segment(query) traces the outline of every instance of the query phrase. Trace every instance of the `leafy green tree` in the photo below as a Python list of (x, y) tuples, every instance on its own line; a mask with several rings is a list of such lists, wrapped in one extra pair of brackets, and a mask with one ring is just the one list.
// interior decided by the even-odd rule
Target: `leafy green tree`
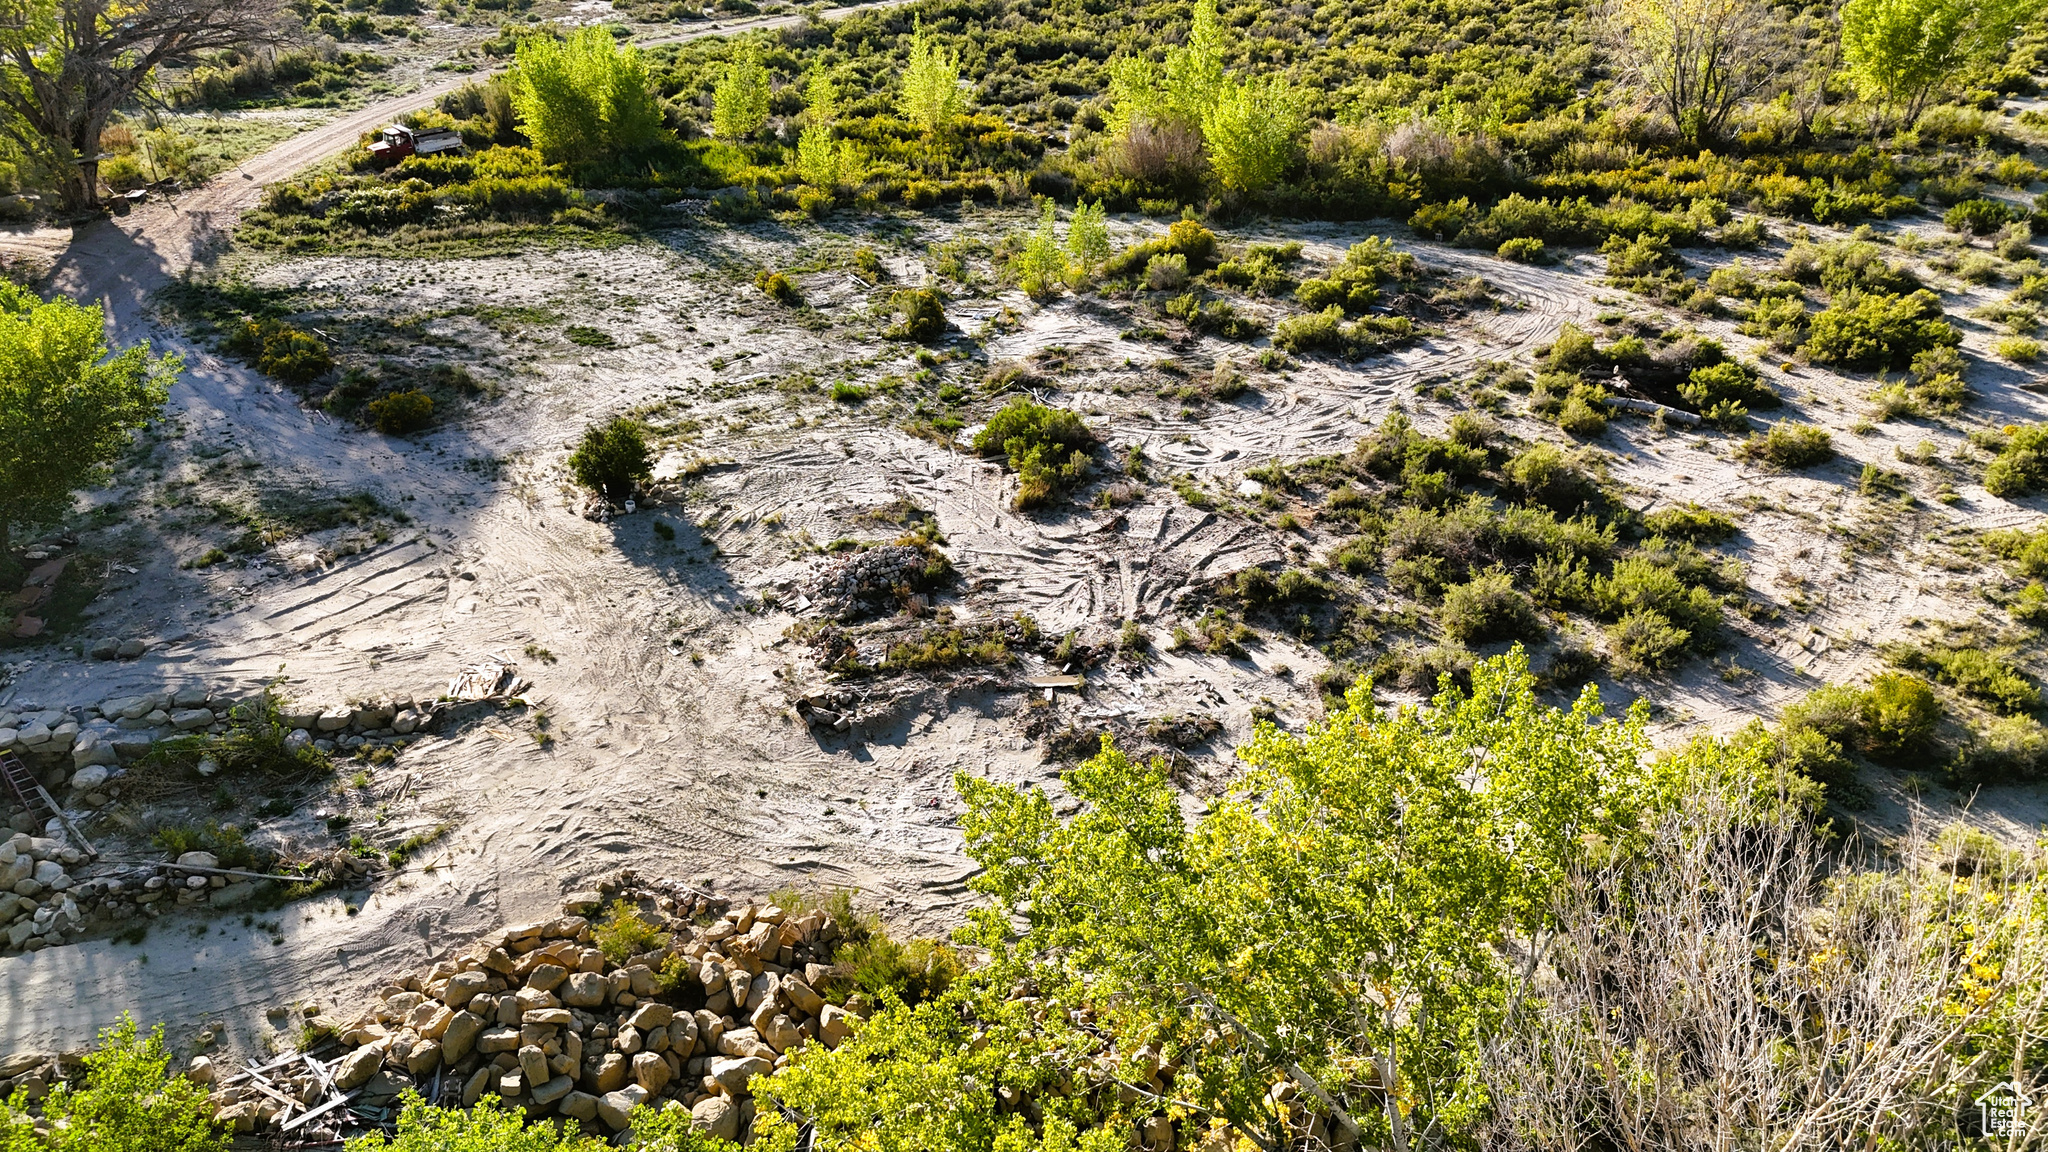
[(2009, 4), (1990, 0), (1847, 0), (1841, 11), (1841, 43), (1847, 70), (1865, 97), (1902, 112), (1907, 123), (1915, 121), (1931, 96), (1968, 67), (2000, 53), (2016, 32), (2041, 12), (2042, 0), (2018, 0)]
[(1070, 217), (1066, 245), (1068, 255), (1082, 278), (1088, 277), (1112, 255), (1112, 248), (1105, 222), (1107, 216), (1100, 200), (1092, 204), (1084, 202), (1078, 204)]
[(211, 51), (271, 39), (278, 33), (279, 3), (271, 0), (15, 0), (0, 21), (0, 134), (54, 181), (64, 211), (75, 212), (98, 208), (100, 137), (117, 109), (132, 103), (166, 60), (190, 60)]
[(5, 1105), (5, 1126), (0, 1128), (0, 1147), (10, 1152), (228, 1152), (232, 1135), (212, 1122), (205, 1088), (167, 1070), (171, 1058), (160, 1024), (143, 1039), (132, 1018), (124, 1014), (119, 1025), (101, 1032), (97, 1049), (86, 1056), (83, 1086), (56, 1085), (43, 1102), (43, 1114), (52, 1134), (47, 1142), (36, 1137), (25, 1097), (19, 1093)]
[(965, 95), (960, 86), (960, 55), (933, 42), (922, 27), (921, 18), (915, 25), (899, 98), (899, 110), (904, 119), (930, 133), (937, 133), (949, 125), (964, 109)]
[(174, 355), (151, 359), (146, 343), (110, 355), (101, 308), (58, 297), (46, 302), (28, 290), (0, 283), (0, 557), (5, 557), (12, 526), (49, 523), (68, 511), (73, 491), (94, 482), (129, 443), (131, 432), (158, 414), (183, 363)]
[(1066, 253), (1058, 233), (1055, 205), (1050, 198), (1041, 198), (1042, 213), (1039, 227), (1027, 240), (1012, 266), (1021, 289), (1033, 297), (1041, 298), (1057, 294), (1066, 279), (1068, 264)]
[(1633, 79), (1663, 107), (1687, 144), (1696, 147), (1718, 138), (1739, 105), (1777, 84), (1798, 53), (1783, 20), (1763, 0), (1614, 0), (1605, 25)]
[(574, 162), (641, 151), (657, 143), (664, 131), (660, 109), (650, 84), (646, 65), (637, 48), (623, 46), (602, 27), (591, 26), (580, 29), (565, 41), (536, 35), (519, 41), (512, 83), (512, 103), (524, 132), (549, 163)]
[(1115, 133), (1122, 134), (1136, 121), (1177, 125), (1200, 132), (1206, 114), (1218, 96), (1224, 82), (1224, 37), (1214, 0), (1196, 0), (1187, 41), (1169, 50), (1163, 61), (1155, 62), (1146, 57), (1124, 56), (1110, 62), (1110, 82), (1112, 101), (1108, 124)]
[[(796, 1128), (775, 1105), (785, 1106), (813, 1123), (817, 1148), (824, 1152), (995, 1152), (1116, 1152), (1128, 1146), (1122, 1133), (1094, 1125), (1082, 1097), (1057, 1091), (1068, 1072), (1058, 1051), (1072, 1034), (1032, 1020), (1026, 1005), (1005, 1000), (1000, 990), (978, 983), (913, 1008), (891, 1003), (835, 1050), (809, 1044), (776, 1076), (756, 1080), (756, 1146), (783, 1150), (796, 1144)], [(1001, 1105), (1003, 1093), (1028, 1092), (1044, 1107), (1044, 1120), (1036, 1133), (1023, 1116)]]
[(608, 500), (618, 503), (631, 498), (640, 485), (651, 478), (652, 455), (646, 441), (646, 429), (638, 422), (622, 416), (601, 425), (594, 425), (586, 431), (579, 445), (569, 458), (569, 466), (578, 483), (599, 493)]
[(1220, 185), (1234, 192), (1257, 192), (1280, 180), (1293, 160), (1297, 143), (1306, 127), (1299, 94), (1281, 77), (1270, 76), (1256, 79), (1226, 81), (1218, 86), (1216, 99), (1205, 109), (1201, 123), (1213, 170)]
[(764, 127), (768, 119), (770, 98), (770, 77), (765, 65), (761, 62), (757, 45), (748, 40), (740, 46), (722, 74), (714, 89), (713, 124), (716, 135), (723, 140), (737, 141), (752, 137)]
[(834, 129), (838, 115), (839, 97), (837, 86), (828, 73), (821, 69), (813, 74), (807, 86), (805, 120), (796, 151), (796, 168), (804, 182), (815, 187), (828, 190), (853, 179), (861, 166), (860, 149), (853, 141), (834, 139)]
[[(1507, 945), (1544, 949), (1556, 891), (1593, 845), (1625, 841), (1649, 780), (1640, 764), (1646, 711), (1607, 723), (1590, 685), (1568, 712), (1540, 705), (1521, 649), (1476, 666), (1469, 695), (1446, 682), (1431, 704), (1385, 713), (1372, 703), (1369, 684), (1352, 688), (1344, 709), (1297, 738), (1265, 724), (1240, 754), (1252, 771), (1190, 828), (1163, 764), (1139, 765), (1112, 746), (1063, 778), (1084, 809), (1062, 821), (1045, 794), (959, 775), (969, 852), (982, 870), (970, 883), (994, 902), (971, 916), (972, 939), (989, 950), (995, 987), (1028, 981), (1044, 1001), (1046, 1020), (1083, 1010), (1116, 1050), (1111, 1067), (1139, 1102), (1214, 1117), (1266, 1152), (1293, 1147), (1286, 1112), (1269, 1088), (1291, 1079), (1310, 1108), (1335, 1118), (1329, 1143), (1398, 1148), (1439, 1143), (1476, 1119), (1485, 1104), (1479, 1075), (1481, 1038), (1515, 1013), (1528, 980)], [(1178, 1061), (1169, 1101), (1151, 1071), (1167, 1059)]]

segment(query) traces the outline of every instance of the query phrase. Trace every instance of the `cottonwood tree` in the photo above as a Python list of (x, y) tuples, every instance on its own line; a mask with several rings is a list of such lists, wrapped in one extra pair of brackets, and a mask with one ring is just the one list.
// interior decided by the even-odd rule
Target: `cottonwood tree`
[(646, 64), (636, 48), (620, 45), (605, 29), (593, 26), (580, 29), (566, 41), (537, 36), (520, 40), (512, 80), (512, 103), (525, 133), (545, 159), (552, 163), (581, 161), (643, 150), (657, 142), (665, 131), (660, 110), (650, 85)]
[(277, 34), (278, 0), (137, 0), (131, 4), (107, 0), (0, 0), (0, 131), (51, 176), (65, 212), (80, 212), (97, 208), (99, 138), (117, 108), (134, 98), (159, 65), (171, 58), (268, 39)]
[[(1327, 1142), (1402, 1149), (1441, 1142), (1484, 1107), (1478, 1040), (1499, 1018), (1511, 977), (1508, 944), (1542, 935), (1554, 915), (1553, 895), (1592, 845), (1624, 840), (1644, 789), (1642, 711), (1605, 723), (1590, 689), (1568, 712), (1540, 706), (1520, 650), (1476, 667), (1470, 695), (1448, 687), (1428, 706), (1383, 713), (1365, 685), (1353, 690), (1344, 709), (1299, 738), (1265, 725), (1240, 755), (1252, 767), (1245, 781), (1191, 827), (1161, 765), (1138, 765), (1112, 747), (1063, 778), (1084, 810), (1061, 821), (1045, 793), (960, 777), (968, 851), (982, 869), (970, 884), (995, 902), (973, 915), (974, 941), (989, 950), (999, 986), (1023, 980), (1046, 1001), (1048, 1021), (1083, 1012), (1114, 1042), (1114, 1073), (1142, 1101), (1212, 1118), (1267, 1152), (1298, 1146), (1304, 1114), (1331, 1117)], [(1179, 1062), (1169, 1093), (1154, 1076), (1161, 1058)], [(1281, 1079), (1298, 1087), (1297, 1106), (1269, 1091)]]
[(174, 355), (151, 359), (147, 343), (109, 355), (102, 309), (59, 298), (45, 302), (26, 289), (0, 283), (0, 558), (5, 556), (12, 527), (53, 522), (69, 509), (73, 492), (95, 481), (130, 442), (130, 432), (158, 414), (183, 363)]
[(735, 141), (749, 138), (762, 130), (768, 119), (771, 93), (769, 73), (760, 59), (758, 47), (749, 40), (740, 46), (726, 66), (713, 91), (713, 128), (719, 139)]
[(2021, 27), (2041, 14), (2041, 0), (1848, 0), (1841, 12), (1841, 46), (1844, 60), (1862, 95), (1886, 108), (1901, 111), (1906, 124), (1915, 122), (1931, 96), (1953, 81), (1965, 68), (1999, 54)]
[(1759, 97), (1779, 83), (1783, 70), (1797, 58), (1796, 49), (1781, 18), (1763, 0), (1613, 0), (1606, 13), (1612, 44), (1633, 78), (1674, 121), (1681, 139), (1689, 146), (1707, 145), (1721, 136), (1731, 116), (1744, 102)]
[(1292, 161), (1298, 141), (1306, 127), (1298, 94), (1280, 76), (1240, 77), (1229, 75), (1224, 64), (1225, 36), (1214, 0), (1197, 0), (1186, 42), (1169, 50), (1161, 62), (1131, 55), (1110, 61), (1111, 110), (1108, 121), (1122, 143), (1128, 167), (1162, 173), (1185, 169), (1187, 157), (1167, 155), (1141, 161), (1143, 153), (1172, 153), (1197, 141), (1218, 183), (1231, 192), (1255, 192), (1278, 180)]
[(899, 110), (904, 119), (919, 126), (928, 133), (936, 133), (950, 124), (964, 108), (965, 95), (960, 86), (960, 55), (933, 42), (923, 28), (919, 20), (915, 25), (899, 98)]

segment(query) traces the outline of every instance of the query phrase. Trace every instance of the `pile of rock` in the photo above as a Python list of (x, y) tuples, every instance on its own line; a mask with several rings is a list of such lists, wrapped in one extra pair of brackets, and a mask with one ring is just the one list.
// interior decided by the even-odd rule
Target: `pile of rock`
[[(627, 874), (598, 891), (571, 895), (555, 920), (514, 926), (480, 943), (471, 954), (390, 984), (368, 1010), (349, 1019), (319, 1015), (312, 1022), (352, 1049), (335, 1067), (333, 1086), (356, 1094), (356, 1106), (387, 1104), (406, 1088), (439, 1085), (441, 1103), (470, 1105), (489, 1092), (532, 1117), (559, 1115), (594, 1133), (621, 1131), (636, 1105), (669, 1101), (691, 1110), (696, 1126), (726, 1139), (749, 1139), (753, 1114), (749, 1081), (786, 1064), (794, 1052), (813, 1040), (835, 1048), (849, 1033), (853, 1010), (826, 1002), (818, 990), (836, 974), (829, 961), (840, 930), (822, 910), (796, 915), (774, 906), (729, 908), (724, 900), (681, 886), (646, 885)], [(642, 917), (671, 937), (667, 946), (615, 960), (594, 946), (592, 918), (615, 896), (643, 905)], [(288, 1111), (272, 1098), (225, 1089), (215, 1098), (219, 1116), (245, 1132)], [(321, 1090), (311, 1072), (289, 1088), (310, 1100)], [(692, 921), (717, 915), (707, 927)]]
[[(18, 753), (46, 786), (63, 798), (58, 789), (69, 787), (74, 801), (94, 809), (119, 798), (120, 767), (145, 756), (154, 743), (177, 736), (227, 732), (236, 721), (235, 709), (243, 701), (196, 687), (178, 690), (109, 698), (91, 706), (57, 709), (24, 702), (0, 712), (0, 750)], [(286, 706), (282, 719), (292, 730), (287, 745), (312, 745), (332, 752), (399, 743), (432, 727), (434, 706), (403, 698), (385, 702), (327, 707)], [(201, 760), (198, 770), (208, 775), (210, 761)]]
[[(153, 919), (168, 909), (203, 905), (222, 910), (240, 907), (256, 897), (268, 881), (221, 868), (219, 859), (207, 851), (186, 852), (168, 864), (94, 863), (64, 838), (64, 830), (54, 823), (45, 837), (20, 832), (0, 845), (0, 952), (30, 952), (75, 941), (100, 931), (118, 929), (138, 918)], [(339, 849), (308, 872), (309, 881), (357, 881), (375, 868), (374, 863)]]
[(801, 612), (814, 611), (835, 619), (850, 620), (867, 611), (871, 611), (930, 583), (927, 570), (932, 561), (923, 548), (909, 545), (884, 545), (818, 563), (801, 583), (794, 606)]

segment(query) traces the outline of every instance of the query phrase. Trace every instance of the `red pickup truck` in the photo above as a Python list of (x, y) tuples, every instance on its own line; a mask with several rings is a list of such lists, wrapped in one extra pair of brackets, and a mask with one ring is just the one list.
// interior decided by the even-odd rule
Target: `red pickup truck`
[(385, 128), (377, 141), (368, 147), (373, 162), (377, 168), (389, 168), (411, 155), (425, 156), (463, 150), (464, 144), (459, 133), (452, 129), (435, 129), (420, 131), (394, 124)]

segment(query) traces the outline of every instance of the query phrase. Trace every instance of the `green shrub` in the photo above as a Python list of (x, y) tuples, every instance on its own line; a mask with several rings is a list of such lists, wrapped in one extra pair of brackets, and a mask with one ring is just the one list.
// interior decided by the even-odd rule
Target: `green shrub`
[(27, 1113), (27, 1096), (19, 1092), (0, 1109), (0, 1130), (9, 1149), (57, 1152), (227, 1152), (233, 1141), (232, 1130), (214, 1123), (207, 1089), (169, 1068), (172, 1056), (160, 1024), (142, 1039), (132, 1018), (124, 1013), (118, 1025), (100, 1032), (98, 1048), (84, 1056), (84, 1077), (78, 1085), (58, 1083), (41, 1103), (42, 1118), (50, 1132), (47, 1140), (35, 1133), (36, 1121)]
[(1146, 288), (1155, 291), (1172, 291), (1185, 286), (1190, 278), (1186, 257), (1178, 253), (1161, 253), (1151, 257), (1146, 266), (1144, 276)]
[(577, 483), (598, 493), (611, 502), (620, 503), (633, 497), (639, 486), (652, 477), (652, 455), (646, 440), (646, 428), (637, 421), (620, 416), (604, 424), (589, 427), (567, 462)]
[(1782, 402), (1775, 392), (1762, 382), (1757, 368), (1730, 360), (1722, 361), (1693, 369), (1685, 383), (1679, 386), (1679, 394), (1699, 412), (1711, 419), (1717, 414), (1778, 407)]
[[(900, 942), (878, 932), (863, 941), (841, 946), (834, 958), (835, 966), (847, 974), (842, 979), (866, 994), (871, 1001), (880, 1002), (891, 996), (900, 998), (907, 1007), (938, 998), (967, 972), (960, 954), (942, 941), (926, 938)], [(829, 994), (840, 992), (828, 982)]]
[(1196, 221), (1183, 219), (1172, 223), (1166, 236), (1134, 245), (1104, 263), (1103, 274), (1107, 279), (1129, 279), (1144, 273), (1154, 256), (1171, 253), (1182, 256), (1190, 272), (1199, 268), (1206, 268), (1212, 263), (1216, 245), (1214, 234)]
[(1894, 651), (1892, 658), (1903, 667), (1931, 673), (1935, 679), (2008, 714), (2035, 710), (2041, 705), (2040, 691), (2022, 670), (2001, 656), (1977, 646), (1935, 647), (1915, 646)]
[(1861, 717), (1866, 751), (1875, 759), (1892, 763), (1906, 762), (1923, 754), (1930, 744), (1942, 710), (1930, 687), (1919, 677), (1901, 673), (1885, 673), (1877, 676), (1863, 695)]
[(1522, 498), (1562, 512), (1574, 510), (1597, 497), (1599, 493), (1598, 481), (1587, 465), (1585, 450), (1567, 452), (1552, 444), (1539, 442), (1509, 460), (1502, 470), (1505, 478)]
[(2001, 340), (1995, 347), (1996, 354), (2003, 359), (2018, 364), (2031, 364), (2040, 358), (2042, 348), (2041, 343), (2032, 339), (2015, 337)]
[(1995, 717), (1976, 733), (1968, 750), (1966, 766), (1969, 777), (1988, 782), (2010, 782), (2030, 779), (2039, 775), (2048, 759), (2048, 729), (2031, 716)]
[(1733, 520), (1725, 514), (1704, 508), (1697, 504), (1688, 504), (1681, 507), (1664, 508), (1649, 514), (1644, 520), (1644, 528), (1653, 534), (1694, 543), (1715, 543), (1734, 535), (1737, 526)]
[(942, 299), (936, 291), (931, 289), (917, 289), (897, 293), (892, 305), (903, 317), (902, 323), (892, 333), (900, 338), (926, 344), (936, 342), (943, 334), (947, 325)]
[(1666, 669), (1673, 666), (1683, 658), (1691, 639), (1685, 630), (1677, 627), (1661, 614), (1651, 610), (1636, 610), (1628, 613), (1607, 629), (1613, 666), (1620, 672), (1644, 672)]
[(1611, 619), (1621, 619), (1639, 612), (1654, 612), (1686, 635), (1683, 642), (1700, 651), (1710, 650), (1717, 641), (1722, 612), (1718, 599), (1706, 588), (1689, 585), (1677, 572), (1644, 556), (1628, 556), (1616, 562), (1609, 574), (1592, 580), (1592, 596), (1602, 614)]
[(1068, 410), (1049, 407), (1019, 395), (991, 417), (987, 425), (975, 435), (971, 446), (983, 456), (1003, 455), (1019, 477), (1020, 489), (1014, 503), (1019, 510), (1042, 505), (1058, 491), (1070, 486), (1086, 472), (1089, 451), (1097, 439), (1078, 415)]
[(592, 940), (606, 958), (616, 964), (622, 964), (631, 957), (660, 948), (668, 943), (669, 936), (648, 922), (631, 902), (620, 898), (611, 905), (603, 922), (592, 930)]
[(370, 422), (379, 432), (389, 435), (400, 435), (423, 429), (431, 423), (434, 404), (431, 397), (419, 390), (415, 389), (386, 394), (368, 403), (366, 413)]
[(1540, 638), (1545, 630), (1527, 596), (1516, 589), (1514, 579), (1504, 571), (1496, 569), (1477, 576), (1468, 582), (1451, 586), (1445, 590), (1439, 622), (1447, 636), (1466, 644)]
[(1791, 469), (1808, 467), (1832, 459), (1835, 454), (1830, 434), (1817, 426), (1779, 420), (1765, 434), (1752, 434), (1735, 448), (1735, 456), (1751, 462)]
[(1543, 240), (1532, 237), (1515, 237), (1503, 242), (1496, 251), (1496, 255), (1501, 259), (1524, 264), (1543, 264), (1547, 259)]
[(1999, 201), (1979, 198), (1962, 201), (1949, 208), (1942, 218), (1947, 230), (1974, 235), (1990, 235), (2019, 217), (2013, 208)]
[(2026, 495), (2048, 484), (2048, 424), (2033, 424), (2012, 428), (1998, 453), (1986, 467), (1983, 483), (1987, 491), (2002, 498), (2012, 498)]
[(802, 303), (801, 295), (795, 285), (782, 272), (765, 270), (757, 274), (755, 285), (771, 300), (786, 307), (796, 307)]
[(1801, 299), (1795, 295), (1761, 299), (1736, 329), (1743, 334), (1765, 340), (1773, 347), (1783, 351), (1792, 351), (1803, 342), (1808, 325), (1808, 315)]
[(1812, 317), (1806, 352), (1815, 362), (1857, 369), (1907, 366), (1916, 355), (1931, 348), (1959, 345), (1960, 333), (1943, 319), (1939, 299), (1924, 289), (1905, 295), (1870, 293), (1852, 295), (1836, 302)]
[(2048, 588), (2037, 580), (2031, 582), (2022, 589), (2007, 606), (2007, 610), (2016, 622), (2035, 628), (2048, 627)]
[(1856, 766), (1844, 752), (1843, 746), (1820, 731), (1787, 723), (1774, 730), (1766, 730), (1760, 722), (1754, 722), (1737, 740), (1762, 740), (1765, 744), (1767, 757), (1774, 768), (1795, 774), (1822, 786), (1823, 795), (1839, 798), (1856, 792)]
[(328, 345), (313, 334), (273, 319), (246, 319), (223, 340), (222, 349), (286, 384), (303, 387), (327, 375), (335, 366)]

